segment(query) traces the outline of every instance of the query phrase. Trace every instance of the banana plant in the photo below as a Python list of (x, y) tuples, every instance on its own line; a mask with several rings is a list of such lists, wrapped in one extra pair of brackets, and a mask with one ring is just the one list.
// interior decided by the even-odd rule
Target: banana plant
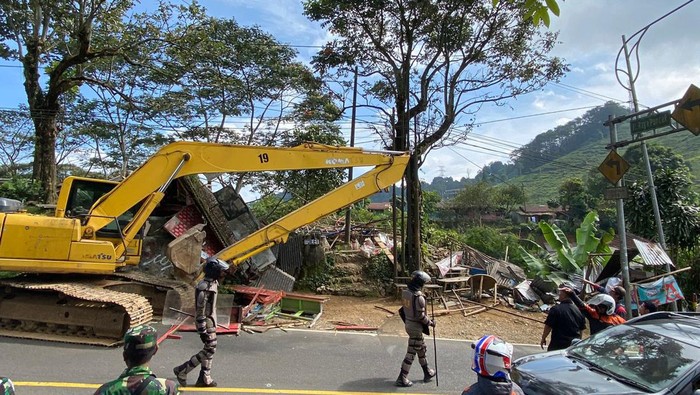
[(544, 254), (546, 250), (538, 245), (540, 253), (536, 256), (527, 251), (521, 246), (520, 251), (524, 261), (531, 273), (544, 277), (550, 277), (557, 272), (563, 272), (567, 274), (581, 274), (583, 268), (589, 261), (589, 254), (595, 253), (591, 260), (595, 264), (604, 266), (609, 259), (611, 252), (609, 245), (614, 236), (614, 230), (603, 231), (601, 238), (597, 236), (598, 231), (596, 224), (599, 219), (597, 212), (593, 211), (587, 214), (582, 224), (576, 231), (576, 245), (572, 248), (565, 234), (558, 226), (542, 221), (538, 224), (546, 241), (555, 252), (551, 254)]

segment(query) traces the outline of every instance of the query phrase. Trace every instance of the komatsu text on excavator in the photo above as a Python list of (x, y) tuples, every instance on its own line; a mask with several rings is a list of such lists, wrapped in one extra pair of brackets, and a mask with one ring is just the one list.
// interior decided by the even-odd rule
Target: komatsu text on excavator
[(21, 213), (0, 213), (0, 270), (27, 274), (0, 282), (0, 335), (100, 344), (112, 344), (119, 341), (128, 328), (151, 321), (154, 311), (146, 297), (142, 296), (136, 287), (133, 292), (112, 291), (108, 286), (110, 275), (119, 275), (122, 267), (139, 264), (141, 245), (137, 236), (151, 214), (162, 200), (169, 185), (179, 177), (201, 174), (362, 167), (373, 167), (373, 169), (278, 220), (256, 231), (218, 252), (217, 256), (235, 266), (275, 244), (285, 242), (292, 231), (352, 204), (394, 184), (402, 178), (409, 159), (408, 153), (392, 151), (368, 151), (357, 148), (308, 143), (294, 147), (248, 146), (192, 142), (177, 142), (164, 147), (121, 182), (70, 177), (63, 181), (54, 217)]

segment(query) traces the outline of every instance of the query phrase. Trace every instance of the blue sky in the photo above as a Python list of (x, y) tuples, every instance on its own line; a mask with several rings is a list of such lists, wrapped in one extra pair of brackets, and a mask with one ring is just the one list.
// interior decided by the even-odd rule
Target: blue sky
[[(477, 122), (484, 123), (473, 131), (474, 138), (458, 146), (434, 151), (429, 155), (420, 176), (427, 181), (438, 175), (451, 176), (455, 178), (473, 177), (482, 166), (496, 160), (507, 161), (510, 149), (531, 141), (536, 135), (580, 116), (589, 108), (600, 105), (609, 100), (628, 101), (629, 93), (616, 81), (615, 61), (622, 44), (622, 34), (628, 37), (688, 1), (670, 0), (594, 0), (584, 1), (560, 0), (561, 16), (553, 19), (550, 28), (560, 32), (560, 44), (553, 53), (564, 58), (571, 66), (571, 71), (557, 84), (551, 84), (541, 91), (531, 93), (509, 102), (508, 106), (485, 108), (477, 115)], [(700, 84), (700, 43), (694, 33), (700, 14), (700, 2), (693, 2), (651, 26), (639, 44), (640, 71), (635, 85), (639, 102), (644, 105), (653, 106), (680, 98), (691, 83)], [(245, 25), (256, 24), (275, 36), (282, 42), (299, 46), (321, 45), (331, 36), (317, 24), (310, 22), (303, 16), (301, 2), (289, 0), (264, 1), (252, 0), (209, 0), (201, 2), (214, 16), (232, 16)], [(314, 54), (315, 48), (296, 48), (303, 60)], [(358, 131), (357, 142), (369, 141), (373, 138)], [(491, 139), (497, 139), (505, 144), (494, 145)], [(380, 148), (370, 143), (368, 148)], [(487, 147), (490, 151), (477, 147)]]
[[(630, 95), (616, 80), (615, 61), (622, 44), (622, 35), (630, 36), (687, 1), (669, 0), (560, 0), (561, 16), (553, 18), (550, 29), (559, 31), (561, 43), (553, 54), (563, 57), (572, 69), (558, 84), (550, 84), (544, 89), (518, 98), (501, 107), (485, 107), (477, 114), (477, 126), (471, 137), (457, 146), (431, 151), (419, 176), (429, 182), (434, 176), (473, 177), (482, 166), (496, 160), (507, 161), (510, 150), (528, 142), (538, 134), (580, 116), (588, 109), (610, 100), (628, 101)], [(635, 85), (640, 104), (652, 106), (680, 98), (691, 83), (700, 85), (700, 42), (697, 38), (696, 25), (700, 18), (700, 2), (693, 2), (650, 27), (639, 44), (639, 74)], [(200, 0), (211, 16), (234, 17), (241, 25), (257, 25), (284, 43), (295, 46), (302, 61), (307, 61), (330, 36), (319, 24), (308, 21), (303, 15), (301, 1), (292, 0)], [(0, 83), (4, 88), (0, 100), (0, 108), (15, 108), (26, 101), (22, 85), (21, 72), (16, 63), (0, 60)], [(359, 145), (372, 149), (380, 148), (368, 131), (359, 127), (356, 139)], [(617, 66), (624, 69), (624, 62)]]

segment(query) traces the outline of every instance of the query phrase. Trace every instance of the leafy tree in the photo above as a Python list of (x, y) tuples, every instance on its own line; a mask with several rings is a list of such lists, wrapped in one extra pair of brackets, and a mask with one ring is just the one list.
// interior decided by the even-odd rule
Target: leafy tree
[[(688, 249), (698, 246), (698, 234), (700, 230), (700, 211), (697, 194), (691, 190), (692, 182), (687, 168), (680, 167), (675, 169), (669, 168), (658, 170), (654, 176), (658, 204), (667, 245), (673, 249)], [(625, 210), (626, 220), (630, 231), (641, 236), (654, 240), (658, 239), (649, 189), (647, 181), (636, 182), (629, 186), (631, 198), (625, 202)]]
[[(188, 33), (178, 44), (168, 48), (166, 67), (155, 75), (166, 87), (166, 92), (151, 102), (156, 123), (173, 132), (180, 139), (251, 145), (269, 145), (282, 141), (286, 143), (299, 131), (288, 127), (293, 121), (296, 129), (303, 128), (305, 119), (337, 118), (338, 109), (313, 102), (326, 99), (320, 93), (320, 82), (314, 78), (310, 69), (294, 59), (297, 53), (293, 48), (280, 43), (272, 36), (258, 28), (241, 26), (234, 19), (206, 18), (197, 31)], [(248, 172), (228, 176), (222, 182), (231, 183), (239, 193), (245, 183), (256, 184), (260, 181)], [(297, 108), (304, 105), (310, 107), (306, 109)], [(321, 108), (311, 108), (319, 104)]]
[(0, 163), (2, 171), (0, 174), (4, 177), (17, 177), (31, 155), (31, 150), (33, 143), (33, 136), (31, 123), (27, 113), (22, 110), (17, 111), (0, 111)]
[[(346, 144), (339, 127), (332, 122), (338, 118), (340, 111), (326, 96), (317, 91), (309, 91), (303, 100), (296, 105), (291, 113), (285, 120), (295, 125), (289, 133), (282, 133), (281, 140), (282, 145), (289, 146), (297, 146), (309, 141), (334, 146), (345, 146)], [(347, 181), (346, 169), (315, 169), (280, 172), (274, 172), (258, 176), (254, 190), (264, 195), (271, 195), (283, 190), (282, 199), (290, 199), (284, 207), (288, 209), (295, 209), (308, 203)]]
[[(505, 259), (506, 251), (514, 252), (518, 250), (519, 246), (518, 238), (513, 233), (501, 233), (499, 230), (492, 227), (484, 227), (480, 226), (470, 227), (463, 230), (447, 230), (431, 226), (426, 231), (426, 235), (430, 244), (439, 247), (448, 247), (454, 250), (467, 246), (471, 247), (497, 259)], [(507, 257), (509, 261), (519, 264), (524, 263), (518, 254), (512, 253)]]
[(486, 182), (481, 181), (473, 185), (466, 185), (449, 203), (449, 207), (455, 210), (459, 214), (468, 216), (472, 218), (476, 218), (476, 223), (481, 225), (481, 218), (482, 214), (494, 208), (496, 199), (494, 188)]
[[(690, 171), (690, 165), (685, 161), (681, 155), (673, 151), (671, 148), (655, 144), (648, 144), (647, 150), (650, 166), (653, 174), (662, 169), (679, 169), (683, 171)], [(632, 170), (630, 175), (632, 179), (641, 180), (646, 179), (646, 165), (644, 161), (643, 152), (640, 145), (634, 145), (623, 154), (623, 158), (629, 163)]]
[(321, 21), (337, 39), (327, 45), (313, 61), (322, 73), (356, 66), (364, 78), (363, 93), (376, 110), (383, 114), (387, 127), (381, 134), (386, 146), (396, 149), (412, 151), (412, 159), (406, 174), (408, 189), (408, 215), (406, 259), (412, 270), (420, 263), (420, 192), (419, 170), (430, 150), (445, 145), (453, 144), (471, 129), (476, 111), (486, 103), (495, 103), (533, 91), (560, 77), (567, 68), (559, 59), (548, 56), (556, 41), (556, 34), (539, 30), (524, 15), (526, 1), (503, 1), (495, 5), (490, 1), (465, 2), (460, 0), (425, 1), (399, 0), (372, 2), (357, 0), (346, 1), (308, 0), (304, 2), (306, 16), (315, 21)]
[(507, 214), (514, 210), (518, 206), (526, 203), (526, 196), (524, 188), (525, 187), (512, 184), (506, 184), (499, 187), (496, 187), (494, 192), (496, 204), (502, 209), (505, 214)]
[(438, 209), (438, 205), (442, 200), (438, 192), (430, 191), (425, 191), (423, 194), (423, 198), (422, 202), (423, 206), (422, 212), (425, 214), (426, 220), (432, 216)]
[[(697, 235), (700, 228), (698, 201), (698, 196), (692, 189), (693, 182), (689, 166), (682, 157), (667, 147), (656, 145), (649, 145), (647, 149), (655, 185), (659, 209), (667, 245), (678, 255), (680, 249), (689, 249), (698, 245)], [(629, 187), (631, 198), (625, 202), (625, 216), (630, 231), (641, 236), (654, 240), (658, 238), (649, 189), (646, 176), (638, 175), (639, 180), (632, 183)], [(623, 156), (630, 164), (632, 169), (644, 169), (643, 155), (640, 146), (634, 146), (627, 150)]]
[(12, 178), (0, 184), (0, 197), (8, 198), (23, 201), (38, 201), (41, 196), (41, 187), (38, 183), (31, 179), (26, 177), (12, 177)]
[[(343, 184), (347, 180), (346, 169), (317, 169), (315, 170), (300, 170), (284, 172), (275, 172), (273, 178), (277, 187), (281, 186), (291, 193), (292, 199), (300, 206), (308, 203), (329, 191)], [(285, 137), (284, 141), (286, 146), (296, 146), (308, 141), (312, 141), (324, 144), (340, 146), (345, 145), (341, 132), (335, 125), (330, 125), (330, 130), (319, 125), (311, 125), (303, 129), (295, 129), (290, 136)]]
[[(550, 11), (554, 16), (559, 16), (560, 13), (558, 4), (556, 0), (547, 0), (543, 1), (537, 0), (525, 0), (524, 15), (532, 18), (533, 23), (538, 26), (539, 22), (548, 27), (550, 23)], [(495, 5), (500, 0), (493, 0)], [(506, 0), (510, 2), (515, 0)]]
[(579, 178), (571, 178), (564, 181), (558, 189), (559, 197), (558, 202), (567, 213), (570, 223), (575, 223), (580, 220), (583, 219), (587, 212), (594, 208), (592, 204), (593, 199), (588, 193), (584, 182)]
[(140, 48), (148, 50), (141, 59), (157, 56), (161, 51), (151, 52), (151, 46), (144, 44), (154, 42), (164, 44), (163, 35), (172, 26), (187, 24), (190, 15), (199, 11), (197, 5), (185, 6), (161, 4), (153, 14), (138, 14), (133, 12), (135, 0), (32, 0), (7, 0), (0, 3), (0, 57), (21, 61), (25, 79), (24, 83), (30, 114), (35, 128), (35, 145), (33, 167), (33, 177), (41, 182), (44, 198), (53, 203), (56, 197), (56, 158), (55, 149), (60, 127), (58, 118), (62, 110), (63, 100), (76, 92), (82, 84), (97, 85), (112, 88), (107, 81), (97, 79), (94, 74), (94, 63), (100, 60), (120, 58), (129, 61), (125, 54), (137, 53)]

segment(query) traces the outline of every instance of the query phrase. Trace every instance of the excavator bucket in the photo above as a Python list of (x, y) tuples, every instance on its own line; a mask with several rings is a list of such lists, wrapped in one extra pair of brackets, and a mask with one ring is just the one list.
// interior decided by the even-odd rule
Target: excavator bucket
[(203, 229), (205, 224), (199, 224), (194, 226), (172, 241), (167, 246), (166, 255), (177, 269), (181, 271), (187, 276), (192, 276), (199, 272), (201, 268), (201, 258), (202, 244), (207, 234)]

